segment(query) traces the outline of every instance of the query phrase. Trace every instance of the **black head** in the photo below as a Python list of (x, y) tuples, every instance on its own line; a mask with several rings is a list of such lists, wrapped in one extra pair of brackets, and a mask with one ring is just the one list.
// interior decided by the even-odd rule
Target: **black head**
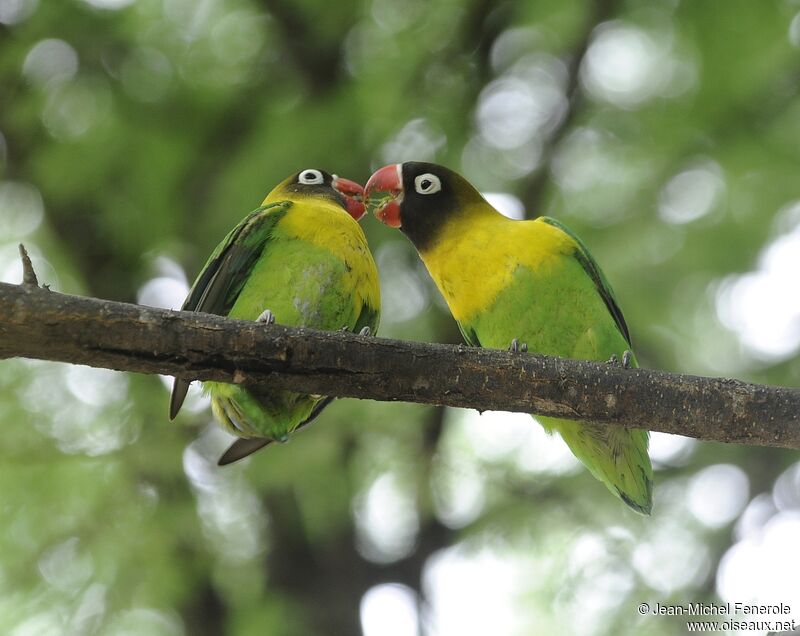
[(384, 167), (374, 173), (366, 185), (365, 195), (377, 218), (388, 225), (401, 229), (421, 252), (436, 242), (444, 225), (465, 210), (468, 204), (482, 200), (480, 193), (460, 175), (449, 169), (437, 164), (422, 162), (406, 162)]

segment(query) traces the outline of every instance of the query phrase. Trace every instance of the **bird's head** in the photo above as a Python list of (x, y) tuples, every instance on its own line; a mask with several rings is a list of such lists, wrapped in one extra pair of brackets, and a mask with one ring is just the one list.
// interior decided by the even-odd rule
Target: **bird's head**
[(451, 170), (436, 164), (421, 162), (407, 162), (399, 164), (391, 164), (377, 170), (367, 182), (364, 196), (368, 207), (382, 223), (402, 230), (420, 251), (435, 240), (444, 225), (459, 217), (467, 215), (477, 205), (486, 203), (483, 197), (467, 180)]
[(319, 169), (307, 168), (291, 176), (273, 190), (268, 199), (284, 196), (288, 193), (292, 195), (323, 197), (338, 203), (357, 221), (365, 214), (365, 206), (363, 200), (364, 189), (357, 183)]

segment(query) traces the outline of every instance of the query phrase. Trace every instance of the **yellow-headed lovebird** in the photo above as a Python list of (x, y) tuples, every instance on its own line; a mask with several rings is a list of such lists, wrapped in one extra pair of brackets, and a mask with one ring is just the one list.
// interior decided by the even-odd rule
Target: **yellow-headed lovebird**
[[(262, 205), (243, 219), (215, 249), (192, 286), (182, 309), (289, 326), (301, 326), (325, 330), (346, 329), (366, 336), (377, 331), (380, 309), (380, 290), (377, 269), (358, 220), (364, 214), (363, 189), (358, 184), (317, 169), (305, 169), (283, 181), (268, 194)], [(236, 461), (275, 441), (285, 441), (291, 432), (313, 420), (333, 398), (278, 390), (258, 391), (227, 383), (205, 382), (204, 389), (210, 394), (213, 413), (224, 429), (239, 437), (219, 460), (220, 465)], [(176, 416), (187, 393), (189, 380), (175, 379), (170, 404), (170, 419)]]
[[(628, 329), (610, 285), (580, 239), (560, 223), (547, 217), (523, 221), (510, 220), (492, 207), (470, 183), (451, 170), (431, 163), (408, 162), (380, 168), (368, 181), (365, 195), (369, 206), (383, 223), (400, 230), (411, 240), (446, 301), (466, 341), (474, 346), (517, 349), (518, 342), (541, 354), (604, 362), (615, 357), (635, 366)], [(652, 469), (648, 454), (648, 432), (542, 417), (537, 417), (547, 431), (558, 431), (577, 458), (616, 495), (638, 513), (650, 514), (652, 498)]]

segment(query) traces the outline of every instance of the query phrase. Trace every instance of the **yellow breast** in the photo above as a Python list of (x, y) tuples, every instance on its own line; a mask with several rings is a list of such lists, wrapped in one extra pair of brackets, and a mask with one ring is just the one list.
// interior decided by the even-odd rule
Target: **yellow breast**
[(325, 249), (348, 265), (357, 301), (366, 303), (373, 308), (380, 308), (380, 287), (378, 273), (365, 236), (361, 227), (342, 207), (331, 201), (316, 197), (293, 199), (293, 205), (280, 223), (281, 232)]
[(477, 210), (470, 214), (461, 214), (443, 228), (439, 240), (420, 256), (445, 299), (455, 319), (462, 323), (467, 322), (480, 311), (489, 307), (501, 291), (509, 285), (517, 268), (523, 266), (538, 271), (549, 268), (572, 248), (571, 239), (558, 229), (540, 221), (515, 221), (501, 215), (487, 205), (485, 210)]

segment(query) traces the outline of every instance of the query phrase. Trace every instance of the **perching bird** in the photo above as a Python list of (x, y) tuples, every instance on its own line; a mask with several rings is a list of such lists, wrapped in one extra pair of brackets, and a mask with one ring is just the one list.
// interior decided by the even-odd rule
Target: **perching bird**
[[(302, 326), (325, 330), (347, 329), (365, 335), (377, 332), (380, 309), (380, 290), (377, 269), (358, 220), (364, 214), (363, 189), (358, 184), (317, 169), (305, 169), (283, 181), (270, 192), (260, 207), (243, 219), (214, 250), (192, 287), (182, 309), (291, 326)], [(299, 394), (283, 390), (257, 391), (232, 384), (205, 381), (204, 388), (210, 395), (213, 413), (224, 429), (239, 437), (219, 460), (220, 466), (236, 461), (275, 441), (285, 441), (291, 432), (313, 420), (333, 398)], [(170, 404), (170, 420), (176, 416), (188, 392), (189, 380), (175, 379)]]
[[(628, 329), (610, 285), (580, 239), (558, 221), (543, 216), (535, 220), (517, 221), (507, 218), (492, 207), (470, 183), (451, 170), (431, 163), (408, 162), (382, 167), (369, 178), (364, 195), (369, 207), (384, 224), (401, 230), (410, 239), (446, 301), (466, 341), (474, 346), (517, 349), (517, 343), (526, 343), (530, 350), (542, 354), (605, 362), (615, 357), (635, 366)], [(558, 431), (577, 458), (618, 497), (638, 513), (650, 514), (652, 498), (652, 469), (648, 454), (648, 432), (541, 417), (537, 418), (548, 431)]]

